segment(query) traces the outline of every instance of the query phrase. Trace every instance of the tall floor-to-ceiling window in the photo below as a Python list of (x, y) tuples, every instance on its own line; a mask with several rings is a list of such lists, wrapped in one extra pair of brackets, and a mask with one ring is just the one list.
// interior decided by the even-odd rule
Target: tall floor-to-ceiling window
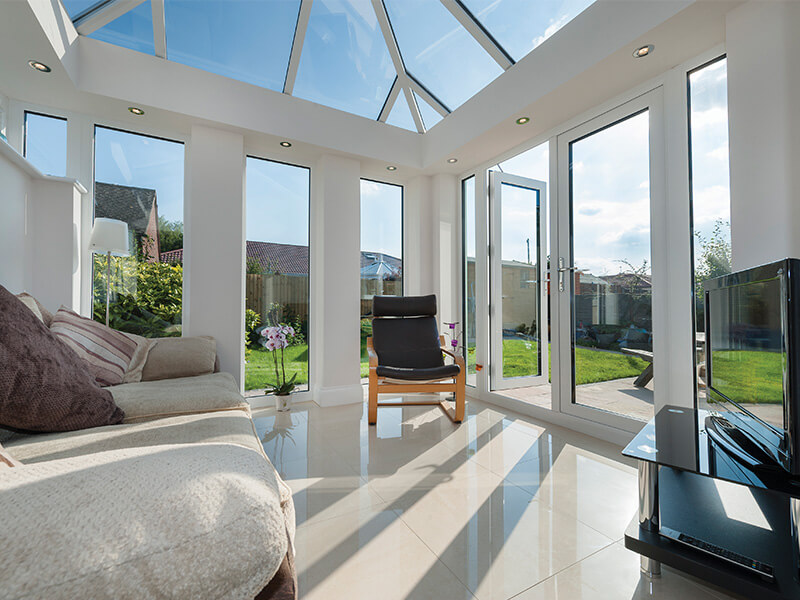
[[(95, 141), (94, 216), (124, 221), (129, 227), (129, 257), (111, 257), (110, 298), (110, 324), (113, 328), (149, 337), (180, 336), (182, 323), (183, 245), (184, 147), (182, 143), (104, 127), (95, 126)], [(94, 255), (93, 284), (93, 311), (95, 319), (104, 321), (106, 308), (107, 256), (98, 252)]]
[(477, 378), (476, 357), (477, 322), (476, 311), (477, 298), (476, 259), (476, 217), (475, 194), (475, 177), (472, 176), (462, 181), (462, 252), (463, 262), (462, 266), (463, 292), (462, 346), (467, 367), (467, 384), (475, 387)]
[[(282, 378), (284, 367), (287, 380), (294, 376), (299, 389), (307, 389), (309, 381), (309, 284), (310, 266), (309, 243), (310, 209), (310, 169), (248, 156), (246, 166), (247, 193), (246, 243), (246, 307), (245, 326), (246, 348), (245, 389), (251, 391), (269, 388)], [(265, 326), (289, 325), (294, 333), (288, 335), (288, 347), (282, 350), (284, 361), (279, 376), (276, 372), (275, 357), (261, 343), (260, 333)]]
[(365, 378), (368, 374), (368, 363), (366, 353), (366, 338), (371, 336), (372, 297), (376, 295), (403, 295), (403, 186), (362, 179), (361, 184), (360, 300), (361, 330), (361, 375)]
[(729, 183), (727, 86), (727, 64), (724, 56), (688, 73), (691, 200), (692, 208), (696, 330), (701, 333), (704, 328), (704, 304), (702, 285), (705, 280), (731, 272), (730, 188)]
[(67, 141), (67, 120), (63, 118), (25, 111), (25, 129), (23, 154), (30, 162), (44, 174), (64, 177), (66, 173)]

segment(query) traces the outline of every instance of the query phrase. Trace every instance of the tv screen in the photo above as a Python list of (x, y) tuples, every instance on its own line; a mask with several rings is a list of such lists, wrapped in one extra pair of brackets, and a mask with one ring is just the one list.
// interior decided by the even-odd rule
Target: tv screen
[(709, 290), (707, 294), (708, 327), (709, 389), (708, 401), (710, 409), (730, 401), (757, 419), (783, 433), (786, 427), (784, 412), (784, 375), (787, 356), (784, 338), (783, 309), (784, 292), (780, 276), (771, 279), (756, 281)]

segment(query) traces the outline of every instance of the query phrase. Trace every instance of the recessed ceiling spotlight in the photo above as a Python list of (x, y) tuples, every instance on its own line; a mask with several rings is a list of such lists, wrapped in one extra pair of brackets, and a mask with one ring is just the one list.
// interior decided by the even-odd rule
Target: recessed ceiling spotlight
[(385, 168), (390, 171), (396, 171), (397, 169), (397, 167), (392, 165), (388, 166)]
[(281, 141), (279, 145), (285, 148), (288, 148), (292, 146), (292, 143), (287, 141)]
[(45, 64), (39, 61), (33, 60), (29, 60), (28, 63), (30, 67), (40, 72), (47, 73), (51, 72), (51, 68)]
[(456, 158), (451, 158), (447, 159), (447, 161), (448, 163), (453, 164), (457, 162), (459, 160)]
[(137, 116), (143, 116), (146, 112), (142, 109), (137, 107), (128, 107), (129, 112)]
[(633, 57), (638, 58), (642, 58), (647, 56), (651, 54), (654, 50), (654, 45), (650, 44), (637, 48), (633, 53)]
[(517, 119), (516, 120), (516, 124), (521, 125), (523, 125), (529, 123), (530, 119), (529, 117), (521, 117)]

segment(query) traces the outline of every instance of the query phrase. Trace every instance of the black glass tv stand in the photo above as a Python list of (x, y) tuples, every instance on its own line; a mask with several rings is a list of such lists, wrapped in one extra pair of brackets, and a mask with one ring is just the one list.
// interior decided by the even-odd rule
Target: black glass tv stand
[(662, 563), (743, 597), (782, 600), (800, 598), (800, 481), (779, 470), (752, 467), (726, 452), (705, 430), (706, 413), (678, 407), (664, 407), (623, 450), (624, 455), (638, 460), (639, 511), (625, 533), (625, 547), (640, 554), (642, 572), (649, 577), (659, 577)]

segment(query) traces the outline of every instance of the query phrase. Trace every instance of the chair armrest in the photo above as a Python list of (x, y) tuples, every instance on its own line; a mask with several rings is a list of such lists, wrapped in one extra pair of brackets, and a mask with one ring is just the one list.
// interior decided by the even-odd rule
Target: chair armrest
[(443, 346), (442, 345), (441, 350), (444, 354), (446, 354), (453, 358), (456, 364), (464, 368), (465, 362), (464, 358), (462, 355), (455, 353)]
[(372, 337), (368, 337), (366, 341), (366, 346), (369, 362), (369, 368), (372, 369), (377, 368), (378, 364), (378, 357), (376, 352), (375, 352), (372, 340)]

